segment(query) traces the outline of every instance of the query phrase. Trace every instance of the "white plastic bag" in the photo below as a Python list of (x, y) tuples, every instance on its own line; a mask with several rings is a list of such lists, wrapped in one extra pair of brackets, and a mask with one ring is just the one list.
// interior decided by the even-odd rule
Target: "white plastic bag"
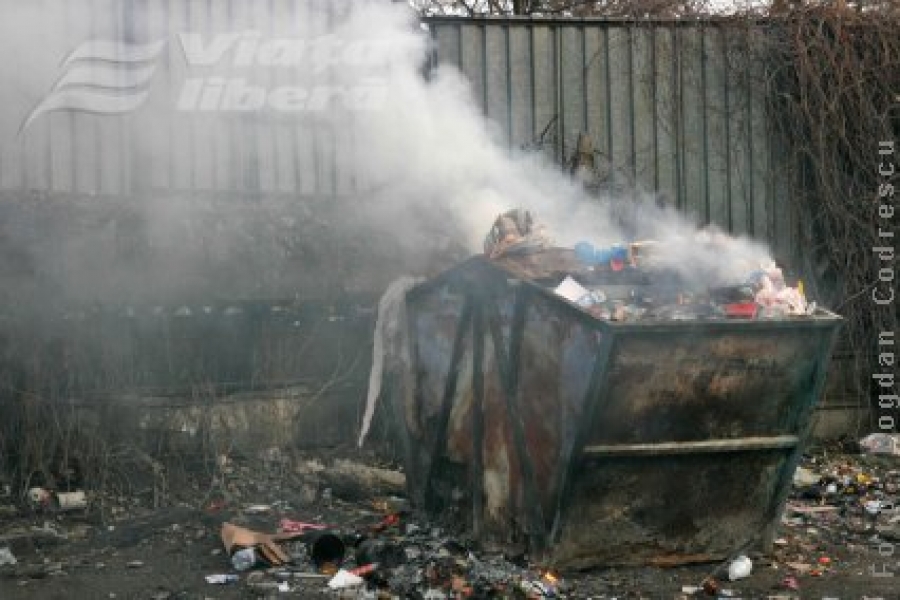
[(752, 571), (752, 562), (746, 555), (740, 555), (729, 564), (728, 571), (729, 580), (734, 581), (748, 577)]
[(891, 435), (883, 433), (873, 433), (861, 439), (859, 443), (864, 452), (872, 454), (882, 454), (900, 456), (900, 435), (896, 434)]

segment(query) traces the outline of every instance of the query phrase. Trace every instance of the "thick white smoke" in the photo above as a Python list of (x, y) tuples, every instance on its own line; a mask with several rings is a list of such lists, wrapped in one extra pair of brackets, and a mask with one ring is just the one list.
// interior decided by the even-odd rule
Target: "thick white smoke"
[[(578, 182), (546, 162), (542, 154), (510, 156), (503, 145), (491, 136), (493, 129), (483, 118), (466, 82), (454, 68), (442, 66), (427, 82), (421, 75), (421, 66), (428, 52), (430, 39), (407, 8), (380, 2), (354, 4), (348, 19), (335, 30), (336, 36), (350, 40), (364, 40), (373, 46), (386, 49), (382, 60), (366, 65), (367, 72), (342, 71), (339, 76), (375, 76), (386, 81), (387, 93), (384, 105), (354, 123), (363, 149), (354, 167), (370, 178), (380, 192), (372, 198), (394, 218), (413, 208), (440, 207), (460, 222), (470, 249), (479, 251), (481, 240), (497, 214), (514, 207), (531, 208), (548, 227), (555, 242), (569, 246), (582, 239), (600, 245), (627, 241), (635, 232), (622, 229), (610, 208), (619, 203), (637, 203), (642, 199), (636, 190), (630, 198), (589, 199)], [(660, 241), (665, 249), (662, 262), (683, 271), (691, 279), (738, 280), (771, 258), (764, 246), (748, 239), (737, 239), (719, 234), (697, 234), (696, 227), (670, 209), (659, 208), (646, 200), (632, 217), (642, 235)], [(344, 117), (338, 112), (331, 115), (339, 124)]]

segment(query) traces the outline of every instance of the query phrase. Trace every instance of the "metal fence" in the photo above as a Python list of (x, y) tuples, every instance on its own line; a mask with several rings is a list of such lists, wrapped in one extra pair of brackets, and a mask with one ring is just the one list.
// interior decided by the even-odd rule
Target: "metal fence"
[(793, 229), (783, 187), (778, 181), (779, 153), (766, 119), (764, 64), (749, 54), (748, 42), (758, 41), (763, 28), (755, 23), (741, 29), (726, 21), (668, 21), (646, 22), (571, 19), (565, 20), (435, 18), (428, 20), (436, 46), (436, 63), (457, 66), (468, 78), (486, 117), (499, 126), (500, 135), (511, 151), (540, 147), (559, 163), (572, 157), (579, 132), (591, 135), (599, 161), (615, 177), (659, 193), (701, 222), (715, 223), (730, 231), (769, 241), (779, 259), (793, 259)]
[[(21, 37), (0, 41), (0, 49), (24, 62), (0, 70), (5, 80), (0, 95), (0, 189), (44, 190), (57, 193), (126, 195), (160, 191), (199, 191), (301, 195), (325, 197), (352, 193), (353, 177), (336, 169), (337, 158), (354, 147), (345, 130), (337, 131), (313, 118), (292, 118), (269, 111), (234, 111), (224, 115), (202, 110), (184, 111), (175, 108), (193, 70), (186, 64), (179, 34), (189, 32), (201, 34), (258, 32), (262, 38), (295, 35), (304, 28), (321, 31), (337, 20), (348, 1), (280, 0), (245, 2), (238, 0), (181, 1), (175, 0), (93, 0), (83, 3), (49, 0), (31, 5), (0, 1), (1, 30), (23, 30)], [(147, 79), (125, 91), (136, 94), (146, 92), (146, 100), (132, 112), (113, 117), (73, 111), (48, 112), (28, 123), (29, 113), (53, 92), (72, 69), (66, 59), (90, 40), (113, 40), (139, 45), (161, 43), (159, 52), (129, 69), (146, 68)], [(268, 86), (283, 85), (303, 75), (292, 68), (244, 70), (229, 75), (251, 76)], [(80, 77), (90, 68), (107, 72), (111, 60), (80, 61)], [(109, 82), (112, 87), (125, 86), (122, 80)]]

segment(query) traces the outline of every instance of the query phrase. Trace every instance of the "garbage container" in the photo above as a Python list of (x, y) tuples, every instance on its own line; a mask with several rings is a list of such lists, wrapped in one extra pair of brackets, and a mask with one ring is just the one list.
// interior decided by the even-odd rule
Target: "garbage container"
[(738, 549), (768, 544), (780, 519), (796, 463), (808, 437), (812, 411), (819, 400), (840, 317), (821, 309), (809, 316), (775, 320), (602, 321), (538, 283), (528, 274), (477, 256), (412, 289), (407, 296), (409, 367), (406, 385), (393, 386), (392, 405), (405, 453), (410, 497), (437, 517), (465, 523), (477, 539), (527, 543), (531, 553), (562, 569), (621, 564), (677, 564), (723, 559)]

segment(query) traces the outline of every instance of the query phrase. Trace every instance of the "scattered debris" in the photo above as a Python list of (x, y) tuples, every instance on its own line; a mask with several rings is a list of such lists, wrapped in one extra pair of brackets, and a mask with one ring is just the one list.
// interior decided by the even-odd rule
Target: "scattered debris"
[(730, 581), (734, 581), (748, 577), (752, 571), (753, 565), (751, 560), (746, 555), (740, 555), (729, 564), (728, 571), (728, 576)]
[(236, 551), (231, 555), (231, 559), (232, 565), (236, 571), (243, 571), (251, 569), (256, 565), (258, 561), (255, 549), (251, 547), (249, 548), (243, 548)]
[(328, 573), (336, 571), (343, 561), (346, 555), (346, 546), (341, 537), (328, 530), (315, 530), (305, 534), (304, 538), (307, 543), (308, 553), (311, 561), (320, 572)]
[[(819, 477), (796, 479), (787, 512), (789, 521), (782, 525), (772, 551), (764, 556), (751, 551), (717, 567), (709, 578), (710, 565), (657, 568), (619, 568), (559, 574), (528, 558), (473, 544), (460, 528), (428, 520), (400, 496), (381, 496), (349, 502), (336, 492), (328, 506), (311, 505), (303, 509), (290, 508), (295, 492), (278, 491), (277, 497), (261, 497), (255, 481), (266, 480), (263, 471), (245, 473), (239, 459), (232, 465), (246, 485), (240, 495), (229, 496), (227, 515), (198, 509), (132, 514), (94, 528), (88, 546), (81, 545), (83, 516), (64, 512), (45, 524), (39, 512), (35, 523), (0, 532), (15, 543), (0, 541), (0, 593), (5, 596), (5, 582), (22, 593), (12, 592), (11, 598), (54, 596), (50, 591), (90, 577), (105, 598), (113, 590), (118, 597), (132, 597), (124, 582), (141, 581), (149, 598), (203, 597), (203, 585), (233, 585), (232, 595), (268, 597), (284, 594), (313, 599), (414, 598), (490, 598), (543, 599), (636, 597), (782, 598), (813, 597), (827, 589), (869, 590), (872, 579), (866, 570), (877, 558), (878, 546), (900, 525), (891, 503), (896, 503), (900, 478), (891, 457), (816, 453), (805, 456), (801, 467)], [(186, 558), (173, 561), (185, 583), (181, 589), (156, 587), (154, 580), (163, 567), (171, 569), (173, 552)], [(313, 559), (315, 540), (330, 539), (344, 552), (318, 564)], [(271, 567), (258, 548), (266, 542), (276, 545), (288, 560)], [(245, 571), (234, 570), (234, 557), (246, 550), (260, 562)], [(726, 583), (745, 558), (751, 563), (750, 573), (733, 584)], [(273, 508), (268, 512), (249, 514), (244, 508), (258, 502)], [(221, 536), (221, 519), (238, 521), (227, 523), (231, 546)], [(866, 510), (866, 502), (880, 501), (882, 509), (877, 515)], [(211, 574), (202, 579), (189, 574), (198, 567)], [(4, 561), (7, 550), (17, 562)], [(826, 492), (833, 483), (837, 492)]]
[[(280, 566), (289, 563), (291, 559), (276, 542), (274, 536), (257, 532), (225, 522), (221, 526), (221, 537), (227, 553), (231, 556), (244, 549), (254, 549), (252, 566), (261, 563), (271, 566)], [(246, 553), (241, 555), (237, 563), (243, 565), (248, 558)]]
[(719, 594), (721, 587), (717, 579), (709, 577), (703, 581), (701, 586), (704, 592), (708, 595), (712, 596), (716, 596)]
[(885, 454), (889, 455), (900, 456), (900, 434), (896, 434), (892, 435), (883, 433), (873, 433), (861, 439), (859, 442), (860, 447), (866, 452), (873, 454)]
[(341, 568), (328, 583), (328, 587), (331, 589), (343, 589), (353, 587), (358, 587), (364, 584), (365, 580), (361, 577)]
[(310, 530), (321, 530), (328, 529), (330, 526), (321, 524), (300, 522), (284, 518), (279, 523), (279, 530), (283, 532), (296, 533), (303, 533)]
[(781, 583), (782, 587), (794, 591), (800, 591), (800, 585), (797, 577), (793, 576), (786, 576)]
[(795, 471), (793, 478), (794, 485), (799, 486), (808, 486), (817, 484), (822, 479), (820, 474), (800, 466)]
[(55, 492), (39, 487), (33, 487), (28, 490), (28, 498), (33, 508), (56, 511), (69, 511), (86, 509), (88, 505), (86, 495), (84, 491), (65, 492)]
[(207, 575), (205, 578), (209, 584), (223, 585), (235, 583), (239, 582), (239, 576), (232, 574), (215, 574), (211, 575)]

